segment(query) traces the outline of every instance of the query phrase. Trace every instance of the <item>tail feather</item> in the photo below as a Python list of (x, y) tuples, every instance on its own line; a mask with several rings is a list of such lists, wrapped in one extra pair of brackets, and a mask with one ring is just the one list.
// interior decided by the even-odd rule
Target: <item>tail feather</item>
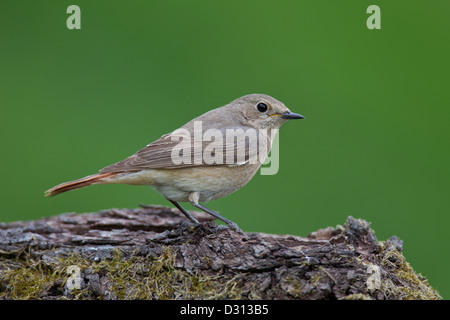
[(113, 177), (117, 173), (110, 172), (108, 173), (101, 173), (87, 176), (83, 178), (72, 181), (66, 182), (58, 185), (46, 191), (45, 192), (45, 196), (51, 197), (67, 191), (68, 191), (84, 187), (101, 182), (104, 178)]

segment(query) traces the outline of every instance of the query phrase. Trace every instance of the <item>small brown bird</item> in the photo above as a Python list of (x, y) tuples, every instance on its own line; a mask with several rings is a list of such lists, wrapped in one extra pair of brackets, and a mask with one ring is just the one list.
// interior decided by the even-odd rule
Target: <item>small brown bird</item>
[(61, 193), (95, 184), (111, 184), (116, 183), (151, 186), (180, 210), (188, 219), (197, 224), (199, 223), (178, 202), (187, 202), (221, 220), (234, 230), (241, 231), (236, 224), (199, 203), (224, 197), (239, 189), (250, 181), (262, 164), (271, 148), (274, 134), (287, 119), (303, 119), (303, 116), (292, 112), (281, 102), (267, 95), (259, 94), (251, 94), (239, 98), (226, 105), (208, 112), (192, 120), (173, 132), (165, 135), (124, 160), (101, 169), (98, 173), (76, 180), (60, 184), (46, 191), (46, 196), (53, 196)]

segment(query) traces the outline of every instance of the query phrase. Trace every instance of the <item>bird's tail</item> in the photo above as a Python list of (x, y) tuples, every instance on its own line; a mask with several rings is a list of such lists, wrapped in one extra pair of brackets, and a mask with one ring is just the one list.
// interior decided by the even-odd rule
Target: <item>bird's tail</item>
[(77, 189), (102, 182), (105, 178), (109, 178), (114, 176), (118, 173), (109, 172), (107, 173), (101, 173), (87, 176), (83, 178), (76, 180), (63, 183), (56, 186), (46, 191), (45, 192), (45, 196), (49, 196), (49, 197), (57, 195), (64, 192), (72, 190)]

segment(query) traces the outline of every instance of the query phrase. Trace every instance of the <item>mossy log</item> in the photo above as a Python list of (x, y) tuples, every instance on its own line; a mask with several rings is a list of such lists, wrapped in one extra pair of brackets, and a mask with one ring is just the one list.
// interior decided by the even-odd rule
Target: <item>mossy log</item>
[(349, 217), (342, 226), (330, 227), (313, 232), (306, 237), (257, 233), (247, 233), (248, 238), (227, 228), (217, 228), (210, 216), (200, 212), (192, 212), (193, 216), (203, 223), (199, 226), (190, 225), (177, 210), (158, 206), (147, 206), (139, 209), (113, 209), (84, 214), (69, 213), (33, 221), (23, 221), (0, 224), (0, 299), (440, 299), (439, 295), (420, 274), (415, 273), (402, 254), (402, 241), (394, 236), (385, 241), (378, 241), (366, 221)]

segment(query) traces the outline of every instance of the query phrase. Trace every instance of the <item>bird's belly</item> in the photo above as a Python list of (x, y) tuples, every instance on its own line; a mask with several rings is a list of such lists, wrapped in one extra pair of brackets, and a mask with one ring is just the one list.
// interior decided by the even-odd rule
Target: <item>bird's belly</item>
[(230, 194), (248, 183), (258, 169), (260, 165), (246, 164), (245, 165), (232, 167), (224, 166), (199, 167), (176, 169), (159, 169), (143, 170), (139, 172), (125, 174), (120, 178), (118, 178), (116, 183), (122, 183), (144, 185), (150, 185), (156, 189), (161, 195), (171, 200), (183, 202), (188, 201), (189, 194), (193, 192), (199, 192), (200, 196), (199, 201), (208, 201), (220, 198)]

